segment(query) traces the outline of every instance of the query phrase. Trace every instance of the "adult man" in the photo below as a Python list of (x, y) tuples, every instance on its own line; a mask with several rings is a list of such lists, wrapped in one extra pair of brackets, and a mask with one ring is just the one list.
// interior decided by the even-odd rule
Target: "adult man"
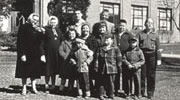
[(138, 35), (139, 37), (139, 46), (142, 50), (144, 54), (145, 58), (145, 62), (146, 61), (143, 67), (142, 66), (141, 79), (141, 93), (144, 98), (145, 94), (145, 80), (147, 77), (147, 96), (150, 100), (153, 97), (155, 89), (155, 86), (156, 64), (159, 65), (161, 64), (160, 55), (159, 45), (160, 45), (159, 41), (159, 37), (158, 34), (153, 31), (154, 29), (153, 24), (153, 20), (150, 18), (148, 18), (145, 22), (145, 29)]
[[(121, 19), (116, 32), (115, 33), (115, 37), (114, 41), (115, 45), (117, 45), (121, 51), (121, 52), (123, 56), (125, 52), (129, 47), (129, 42), (131, 38), (132, 34), (133, 33), (130, 33), (127, 29), (127, 21), (123, 19)], [(126, 80), (128, 79), (127, 70), (124, 68), (126, 67), (124, 63), (122, 63), (122, 88), (124, 91), (126, 96), (130, 95), (126, 93), (129, 93), (129, 91), (127, 87), (128, 87), (128, 84)], [(115, 81), (114, 85), (115, 83), (115, 95), (117, 94), (119, 89), (120, 89), (120, 68), (119, 71), (117, 75), (116, 76)]]
[(85, 23), (87, 22), (82, 18), (83, 14), (82, 14), (81, 10), (77, 9), (76, 11), (75, 9), (75, 28), (77, 32), (77, 35), (80, 36), (81, 36), (81, 26)]
[[(107, 27), (108, 33), (114, 33), (115, 28), (114, 30), (115, 25), (112, 23), (108, 21), (109, 17), (109, 11), (106, 9), (105, 9), (101, 12), (100, 17), (100, 21), (104, 21), (106, 23)], [(98, 31), (97, 27), (99, 22), (97, 23), (95, 23), (93, 27), (93, 34), (96, 34)]]

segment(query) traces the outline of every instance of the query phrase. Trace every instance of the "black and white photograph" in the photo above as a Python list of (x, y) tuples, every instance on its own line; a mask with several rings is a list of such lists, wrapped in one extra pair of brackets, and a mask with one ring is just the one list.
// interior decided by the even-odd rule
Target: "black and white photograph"
[(0, 100), (180, 100), (180, 0), (0, 0)]

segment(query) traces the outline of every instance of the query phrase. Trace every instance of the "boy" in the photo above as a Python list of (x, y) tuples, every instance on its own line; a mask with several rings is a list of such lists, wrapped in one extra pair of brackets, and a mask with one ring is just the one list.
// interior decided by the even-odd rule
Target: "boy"
[(89, 79), (89, 70), (88, 66), (89, 66), (93, 59), (93, 52), (89, 49), (88, 48), (85, 44), (85, 40), (78, 38), (76, 38), (75, 43), (76, 41), (77, 50), (76, 48), (73, 52), (72, 50), (72, 56), (70, 60), (70, 62), (74, 65), (76, 70), (75, 70), (77, 74), (77, 84), (78, 94), (77, 98), (82, 97), (83, 93), (84, 90), (85, 94), (85, 98), (88, 98), (90, 95)]
[[(98, 74), (97, 84), (99, 92), (99, 96), (100, 100), (104, 100), (104, 93), (106, 92), (108, 97), (112, 99), (114, 98), (114, 84), (115, 76), (118, 72), (118, 69), (121, 69), (121, 57), (122, 59), (121, 53), (118, 47), (115, 47), (113, 44), (113, 35), (111, 34), (106, 34), (105, 37), (104, 46), (99, 48), (98, 49), (95, 55), (95, 70)], [(104, 90), (105, 88), (105, 92)]]
[(140, 75), (141, 71), (141, 67), (145, 62), (145, 60), (142, 50), (139, 49), (137, 45), (138, 43), (138, 38), (134, 36), (130, 39), (129, 43), (130, 45), (128, 49), (123, 56), (123, 62), (126, 66), (125, 68), (127, 72), (128, 76), (126, 80), (125, 78), (126, 83), (128, 83), (127, 90), (125, 92), (127, 96), (126, 98), (128, 99), (130, 95), (132, 88), (132, 86), (129, 86), (133, 84), (131, 82), (133, 78), (134, 80), (134, 87), (135, 93), (134, 91), (135, 96), (135, 100), (139, 100), (139, 98), (141, 90), (141, 83), (140, 85), (141, 79)]

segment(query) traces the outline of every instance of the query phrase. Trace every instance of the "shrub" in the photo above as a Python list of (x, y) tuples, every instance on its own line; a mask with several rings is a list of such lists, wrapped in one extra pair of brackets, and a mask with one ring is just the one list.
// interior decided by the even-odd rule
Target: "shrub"
[(8, 47), (8, 50), (12, 51), (16, 51), (17, 47), (16, 45), (17, 37), (17, 33), (11, 33), (5, 34), (1, 32), (0, 37), (0, 46), (7, 47)]

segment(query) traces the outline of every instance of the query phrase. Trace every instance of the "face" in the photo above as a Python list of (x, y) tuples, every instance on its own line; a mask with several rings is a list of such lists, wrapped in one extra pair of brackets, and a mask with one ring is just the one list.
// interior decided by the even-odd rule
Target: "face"
[(99, 28), (99, 32), (102, 34), (103, 34), (107, 31), (106, 26), (102, 26)]
[(103, 12), (101, 15), (101, 20), (107, 20), (109, 17), (109, 13), (107, 12)]
[(127, 24), (125, 23), (120, 23), (119, 27), (120, 31), (121, 32), (125, 31), (127, 27)]
[(148, 19), (146, 23), (145, 24), (146, 29), (152, 29), (153, 27), (153, 20), (152, 19)]
[(55, 19), (51, 19), (49, 23), (52, 28), (55, 28), (57, 24), (57, 21)]
[(68, 36), (70, 40), (74, 40), (76, 37), (76, 32), (74, 31), (69, 31), (69, 32)]
[(137, 41), (131, 41), (130, 44), (131, 47), (134, 48), (137, 46)]
[(75, 16), (76, 20), (80, 20), (82, 18), (82, 14), (80, 10), (76, 10), (78, 11), (75, 11)]
[(33, 16), (32, 20), (31, 21), (32, 25), (38, 25), (39, 23), (39, 17), (37, 16)]
[(78, 48), (81, 48), (83, 45), (83, 43), (77, 42), (76, 44)]
[(89, 35), (90, 31), (90, 29), (88, 25), (84, 25), (82, 28), (82, 35), (86, 36)]
[(106, 39), (105, 40), (105, 45), (108, 46), (112, 45), (113, 41), (112, 38), (108, 38)]

